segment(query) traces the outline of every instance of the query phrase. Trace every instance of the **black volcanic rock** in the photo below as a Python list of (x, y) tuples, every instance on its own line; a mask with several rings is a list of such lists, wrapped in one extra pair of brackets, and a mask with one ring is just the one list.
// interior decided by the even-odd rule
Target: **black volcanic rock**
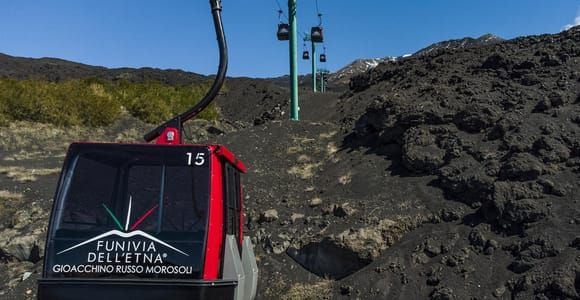
[[(450, 246), (449, 252), (466, 254), (461, 262), (458, 254), (442, 259), (444, 267), (436, 260), (417, 256), (414, 262), (404, 263), (406, 277), (427, 276), (413, 284), (379, 278), (369, 270), (360, 272), (342, 284), (357, 286), (362, 290), (395, 299), (437, 297), (465, 299), (472, 298), (506, 297), (514, 299), (580, 299), (578, 253), (568, 249), (576, 247), (580, 202), (570, 191), (578, 192), (580, 129), (578, 125), (580, 85), (580, 29), (576, 28), (559, 34), (526, 37), (505, 41), (489, 37), (478, 40), (468, 39), (438, 43), (403, 61), (382, 65), (351, 79), (351, 90), (338, 106), (348, 114), (343, 120), (343, 129), (354, 128), (342, 145), (353, 152), (359, 150), (385, 157), (387, 172), (415, 180), (422, 177), (429, 185), (444, 190), (446, 199), (464, 204), (472, 213), (463, 216), (461, 222), (476, 230), (452, 226), (437, 225), (427, 230), (418, 229), (404, 239), (404, 243), (420, 245), (420, 235), (446, 240), (447, 233), (460, 231), (466, 238), (465, 242)], [(405, 260), (411, 250), (405, 246), (395, 245), (389, 252), (371, 264), (378, 268)], [(517, 246), (503, 247), (513, 252), (510, 258), (497, 248), (511, 243)], [(460, 265), (465, 276), (460, 278), (450, 269)], [(380, 286), (364, 283), (382, 279), (389, 284)], [(443, 286), (454, 293), (443, 293)], [(445, 227), (440, 234), (435, 232), (441, 226)], [(483, 276), (481, 272), (490, 272), (491, 277)], [(484, 256), (491, 256), (491, 261), (485, 262)], [(478, 282), (479, 291), (471, 282)], [(554, 273), (563, 276), (559, 281)]]
[[(578, 258), (580, 219), (580, 72), (580, 28), (557, 34), (527, 37), (475, 47), (444, 49), (375, 67), (351, 80), (351, 89), (341, 95), (304, 93), (300, 103), (304, 119), (299, 122), (288, 120), (287, 91), (271, 82), (246, 78), (228, 79), (229, 90), (218, 99), (225, 121), (237, 126), (222, 126), (203, 137), (208, 141), (226, 144), (249, 167), (244, 179), (245, 232), (253, 238), (260, 271), (259, 299), (302, 298), (417, 299), (580, 299), (580, 265)], [(16, 126), (0, 133), (0, 140), (7, 141), (2, 150), (2, 164), (57, 167), (62, 158), (48, 157), (47, 141), (61, 146), (64, 140), (58, 135), (51, 139), (51, 127), (40, 134), (24, 131), (26, 126)], [(27, 288), (34, 294), (34, 280), (21, 280), (23, 271), (33, 272), (36, 279), (42, 263), (23, 262), (5, 254), (0, 265), (0, 296), (9, 299), (27, 299)], [(20, 210), (28, 209), (31, 199), (50, 199), (55, 178), (49, 183), (22, 185), (0, 173), (0, 189), (21, 189), (26, 191)], [(261, 214), (275, 208), (278, 218), (266, 223)], [(38, 143), (44, 146), (36, 158), (23, 158), (23, 153), (38, 153)], [(16, 148), (12, 145), (30, 140), (31, 147)], [(46, 211), (51, 201), (38, 201)]]

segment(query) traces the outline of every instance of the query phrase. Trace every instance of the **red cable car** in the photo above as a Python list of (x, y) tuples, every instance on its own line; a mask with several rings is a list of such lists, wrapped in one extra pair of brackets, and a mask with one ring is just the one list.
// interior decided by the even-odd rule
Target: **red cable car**
[(218, 73), (209, 92), (196, 106), (172, 119), (145, 135), (145, 142), (156, 140), (156, 144), (74, 143), (69, 147), (56, 191), (47, 237), (42, 278), (38, 282), (38, 299), (62, 300), (131, 299), (149, 300), (158, 299), (254, 299), (256, 292), (258, 271), (251, 241), (243, 232), (243, 203), (241, 175), (246, 172), (246, 166), (222, 145), (191, 145), (182, 143), (182, 125), (210, 104), (223, 84), (227, 67), (227, 48), (221, 18), (221, 0), (210, 0), (220, 51), (220, 63)]

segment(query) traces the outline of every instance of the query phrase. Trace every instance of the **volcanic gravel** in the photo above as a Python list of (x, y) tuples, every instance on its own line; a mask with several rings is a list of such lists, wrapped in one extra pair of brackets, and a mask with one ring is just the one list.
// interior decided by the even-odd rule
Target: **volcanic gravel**
[[(580, 207), (577, 196), (580, 168), (580, 29), (574, 29), (559, 34), (526, 37), (491, 45), (458, 50), (441, 50), (430, 55), (384, 64), (353, 79), (349, 90), (334, 102), (321, 101), (318, 111), (325, 113), (327, 104), (334, 113), (308, 117), (321, 123), (271, 122), (224, 136), (220, 141), (229, 145), (251, 166), (246, 183), (250, 233), (257, 243), (261, 274), (261, 298), (275, 298), (294, 286), (313, 293), (312, 297), (378, 299), (580, 299), (580, 230)], [(277, 209), (278, 219), (266, 221), (259, 216), (270, 209)], [(320, 283), (331, 280), (328, 287)], [(304, 297), (309, 294), (289, 294)]]
[[(355, 127), (344, 141), (344, 146), (351, 149), (363, 149), (397, 163), (398, 169), (392, 170), (407, 178), (426, 178), (425, 183), (444, 192), (445, 200), (464, 204), (468, 211), (458, 222), (425, 226), (407, 235), (364, 270), (348, 278), (340, 284), (356, 287), (356, 295), (362, 297), (456, 299), (485, 298), (534, 299), (580, 299), (580, 258), (576, 242), (579, 234), (580, 208), (578, 193), (580, 166), (580, 72), (580, 30), (574, 29), (560, 34), (526, 37), (493, 45), (454, 51), (441, 51), (430, 56), (413, 58), (403, 62), (383, 65), (352, 80), (350, 93), (341, 103), (343, 110), (352, 112), (344, 121), (343, 128)], [(427, 256), (422, 259), (413, 259), (414, 254)]]
[[(490, 45), (457, 50), (442, 50), (427, 55), (384, 64), (352, 79), (348, 92), (323, 95), (305, 94), (301, 106), (304, 121), (288, 121), (287, 90), (259, 80), (230, 78), (229, 89), (219, 101), (224, 122), (207, 125), (203, 135), (193, 136), (193, 142), (216, 142), (226, 144), (250, 169), (244, 180), (246, 233), (253, 238), (260, 274), (258, 299), (580, 299), (580, 206), (579, 202), (580, 144), (580, 29), (573, 29), (559, 34), (525, 37)], [(3, 296), (9, 299), (27, 299), (34, 294), (34, 281), (22, 279), (21, 271), (30, 270), (36, 279), (41, 262), (16, 259), (0, 250)], [(11, 180), (2, 176), (0, 187), (11, 190)], [(36, 197), (33, 192), (24, 192), (24, 202)], [(29, 186), (35, 192), (44, 180)]]

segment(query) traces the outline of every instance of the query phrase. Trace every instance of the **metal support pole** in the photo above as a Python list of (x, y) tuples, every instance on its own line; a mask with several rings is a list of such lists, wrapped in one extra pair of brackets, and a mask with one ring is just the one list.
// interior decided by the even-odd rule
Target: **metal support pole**
[(324, 72), (320, 72), (320, 78), (321, 92), (324, 93), (325, 91), (325, 76)]
[(312, 62), (312, 89), (315, 94), (317, 91), (317, 70), (316, 59), (317, 61), (316, 47), (315, 43), (311, 40), (312, 48), (312, 54), (311, 58)]
[(297, 45), (297, 20), (296, 16), (297, 8), (297, 0), (288, 0), (289, 23), (290, 31), (289, 43), (290, 47), (290, 79), (291, 101), (291, 120), (299, 120), (299, 110), (298, 87)]

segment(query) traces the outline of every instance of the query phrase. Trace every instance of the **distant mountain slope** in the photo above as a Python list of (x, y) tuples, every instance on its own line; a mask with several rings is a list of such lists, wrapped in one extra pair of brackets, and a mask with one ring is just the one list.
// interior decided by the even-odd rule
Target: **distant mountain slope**
[(460, 39), (454, 39), (436, 43), (433, 44), (416, 52), (414, 55), (417, 56), (425, 55), (444, 49), (461, 49), (478, 46), (494, 44), (505, 40), (500, 37), (496, 36), (492, 34), (486, 34), (476, 38), (467, 37)]
[(177, 70), (165, 70), (150, 68), (123, 68), (111, 69), (103, 67), (87, 65), (54, 58), (42, 58), (38, 59), (32, 58), (14, 57), (0, 53), (0, 77), (5, 77), (17, 79), (37, 79), (55, 81), (93, 77), (101, 79), (116, 80), (123, 79), (134, 82), (156, 81), (172, 85), (197, 83), (201, 83), (207, 81), (207, 77), (199, 74)]
[(397, 57), (393, 56), (389, 56), (381, 58), (365, 59), (358, 59), (347, 65), (336, 72), (330, 75), (329, 80), (331, 83), (338, 84), (348, 84), (351, 78), (356, 75), (361, 74), (373, 69), (382, 63), (389, 62), (394, 62), (406, 57), (427, 55), (444, 49), (452, 50), (453, 49), (461, 49), (497, 43), (505, 40), (503, 38), (490, 34), (486, 34), (478, 38), (473, 38), (469, 37), (445, 41), (433, 44), (427, 47), (422, 49), (411, 55), (405, 55)]
[[(46, 80), (55, 82), (72, 79), (94, 78), (102, 80), (125, 80), (136, 83), (149, 82), (157, 82), (173, 86), (190, 84), (195, 85), (211, 82), (212, 77), (179, 70), (165, 70), (150, 68), (125, 68), (111, 69), (103, 67), (87, 65), (54, 58), (42, 58), (38, 59), (18, 57), (0, 54), (0, 78), (21, 79), (31, 79)], [(249, 123), (282, 118), (281, 107), (287, 105), (288, 94), (287, 89), (276, 84), (274, 79), (238, 78), (227, 77), (225, 85), (215, 102), (222, 118), (233, 123), (245, 122)], [(200, 97), (192, 95), (192, 101)], [(163, 101), (170, 101), (170, 98)]]
[(358, 59), (352, 62), (329, 76), (329, 81), (335, 83), (340, 83), (347, 84), (352, 76), (360, 74), (372, 69), (376, 67), (381, 63), (391, 61), (396, 61), (398, 58), (388, 56), (382, 58), (362, 59)]

